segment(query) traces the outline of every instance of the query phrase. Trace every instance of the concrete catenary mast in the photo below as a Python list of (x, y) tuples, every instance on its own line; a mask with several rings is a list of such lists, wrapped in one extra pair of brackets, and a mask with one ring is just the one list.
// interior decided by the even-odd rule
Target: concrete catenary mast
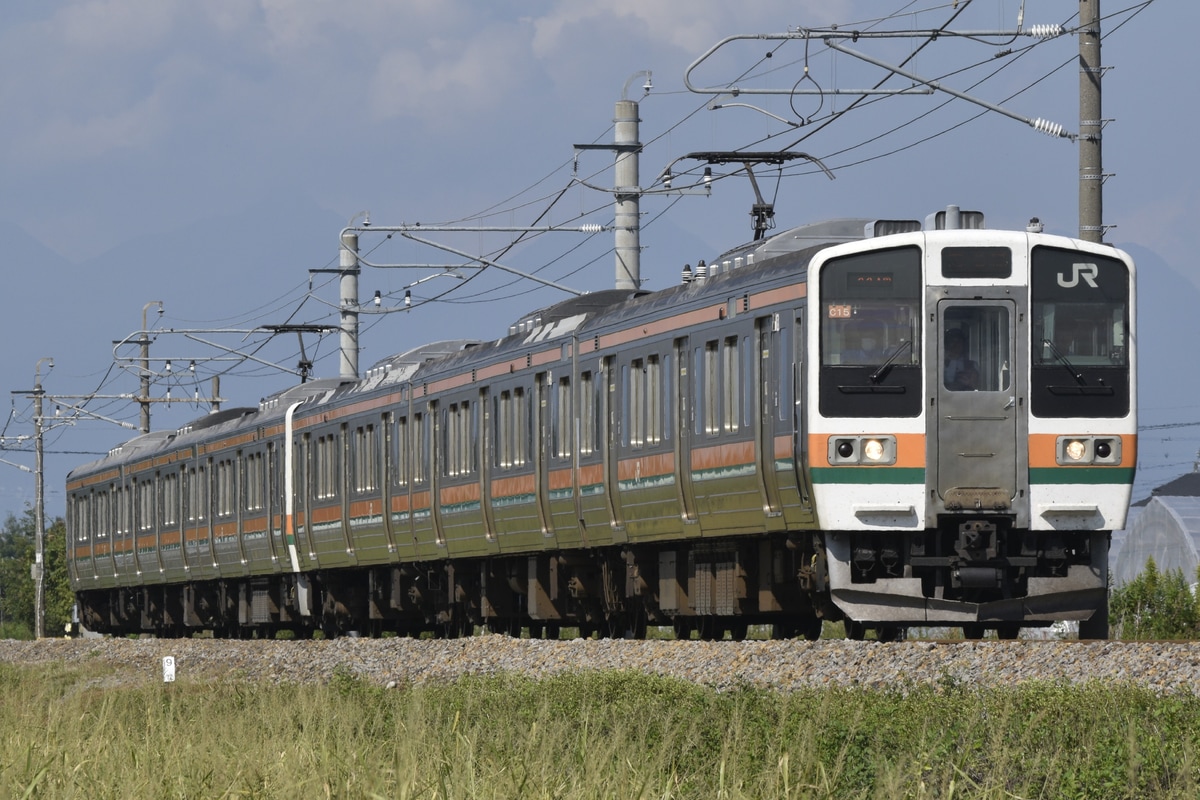
[(353, 380), (358, 378), (359, 292), (358, 233), (346, 231), (342, 233), (339, 263), (340, 283), (339, 287), (340, 299), (340, 377)]
[(614, 124), (616, 157), (614, 174), (615, 218), (615, 288), (619, 290), (637, 290), (640, 286), (640, 202), (639, 171), (639, 117), (638, 102), (622, 98), (615, 105)]

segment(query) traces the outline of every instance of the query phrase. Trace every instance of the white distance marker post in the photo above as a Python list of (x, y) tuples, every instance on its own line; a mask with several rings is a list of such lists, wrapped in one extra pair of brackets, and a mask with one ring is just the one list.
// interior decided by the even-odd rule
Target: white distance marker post
[(162, 662), (163, 678), (164, 683), (175, 682), (175, 669), (176, 671), (175, 659), (172, 655), (164, 657)]

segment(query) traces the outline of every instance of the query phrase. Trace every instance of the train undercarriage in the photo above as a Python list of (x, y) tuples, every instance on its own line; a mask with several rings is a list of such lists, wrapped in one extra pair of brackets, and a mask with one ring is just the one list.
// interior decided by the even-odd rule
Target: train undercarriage
[(81, 623), (89, 630), (117, 635), (150, 634), (170, 639), (206, 632), (217, 638), (273, 638), (284, 631), (297, 638), (390, 635), (460, 637), (479, 630), (535, 638), (559, 638), (567, 628), (583, 637), (644, 638), (650, 628), (670, 628), (677, 638), (742, 639), (752, 625), (769, 626), (774, 638), (819, 638), (824, 621), (842, 621), (848, 638), (862, 639), (872, 629), (879, 640), (902, 639), (910, 626), (961, 626), (965, 638), (978, 638), (991, 629), (1001, 638), (1015, 638), (1019, 628), (1078, 618), (1083, 638), (1107, 638), (1106, 586), (1095, 565), (1107, 560), (1108, 534), (1012, 531), (1003, 521), (945, 521), (938, 529), (914, 533), (791, 533), (753, 539), (745, 538), (436, 561), (84, 591), (77, 594)]

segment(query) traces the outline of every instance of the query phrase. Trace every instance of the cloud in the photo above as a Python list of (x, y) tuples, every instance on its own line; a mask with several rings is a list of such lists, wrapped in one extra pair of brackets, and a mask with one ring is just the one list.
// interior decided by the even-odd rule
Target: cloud
[(492, 24), (484, 28), (473, 28), (469, 36), (435, 37), (417, 46), (390, 49), (378, 59), (367, 96), (367, 101), (373, 116), (378, 119), (401, 117), (424, 120), (436, 125), (446, 122), (452, 117), (462, 120), (490, 113), (506, 104), (511, 95), (522, 90), (522, 83), (531, 80), (536, 71), (529, 55), (532, 31), (529, 25), (519, 22), (515, 24)]
[(780, 32), (801, 23), (816, 25), (836, 16), (845, 3), (810, 0), (803, 2), (786, 2), (771, 0), (745, 5), (718, 0), (661, 0), (651, 3), (640, 0), (615, 0), (602, 4), (587, 4), (565, 0), (560, 2), (548, 13), (535, 20), (534, 52), (541, 58), (548, 58), (568, 50), (595, 26), (618, 26), (630, 36), (693, 55), (698, 55), (727, 35), (765, 30)]

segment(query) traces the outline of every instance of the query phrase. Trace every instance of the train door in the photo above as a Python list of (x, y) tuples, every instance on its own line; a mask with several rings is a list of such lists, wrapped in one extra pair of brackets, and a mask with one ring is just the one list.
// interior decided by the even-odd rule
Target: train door
[[(795, 478), (801, 504), (811, 515), (812, 501), (811, 481), (809, 472), (808, 431), (806, 408), (816, 405), (816, 398), (809, 398), (806, 378), (808, 353), (804, 311), (796, 308), (792, 314), (791, 337), (785, 340), (791, 344), (791, 359), (784, 357), (785, 380), (790, 380), (790, 392), (786, 399), (791, 405), (791, 415), (793, 438), (793, 461)], [(809, 520), (812, 516), (806, 516), (805, 521)]]
[(780, 325), (779, 314), (758, 318), (755, 327), (755, 346), (758, 356), (755, 361), (752, 396), (757, 393), (757, 399), (755, 448), (763, 498), (764, 513), (769, 517), (780, 517), (782, 506), (779, 489), (778, 474), (775, 468), (775, 421), (780, 401), (779, 368), (780, 349), (778, 341), (780, 337)]
[(674, 427), (676, 482), (678, 487), (682, 519), (688, 523), (695, 523), (697, 518), (695, 490), (692, 478), (691, 458), (692, 444), (693, 385), (689, 378), (690, 353), (687, 337), (679, 337), (674, 344), (674, 360), (677, 372), (674, 382)]
[(266, 446), (265, 459), (265, 467), (267, 484), (266, 491), (267, 538), (272, 561), (278, 571), (283, 561), (284, 551), (282, 539), (282, 497), (280, 485), (280, 460), (275, 443), (269, 441)]
[(538, 516), (543, 535), (551, 539), (554, 535), (554, 527), (550, 504), (550, 471), (552, 439), (550, 432), (550, 389), (552, 377), (548, 371), (535, 374), (532, 402), (533, 425), (532, 423), (534, 481)]
[(494, 452), (493, 443), (495, 421), (493, 416), (491, 395), (488, 387), (480, 387), (476, 408), (480, 425), (475, 446), (479, 448), (476, 456), (479, 467), (479, 482), (481, 517), (486, 545), (489, 552), (498, 554), (499, 548), (491, 489)]
[(1016, 334), (1020, 310), (1012, 299), (979, 297), (978, 290), (972, 290), (973, 299), (941, 299), (937, 304), (935, 345), (939, 350), (934, 369), (930, 370), (936, 413), (931, 416), (934, 464), (937, 496), (946, 510), (978, 510), (1008, 511), (1019, 488), (1017, 460), (1018, 408), (1020, 366), (1016, 362)]
[(435, 541), (438, 547), (445, 547), (446, 543), (443, 525), (441, 492), (442, 484), (440, 479), (442, 467), (445, 458), (444, 445), (442, 438), (445, 428), (445, 424), (440, 415), (439, 402), (432, 399), (428, 405), (428, 419), (431, 427), (429, 449), (430, 456), (428, 473), (431, 521)]
[(626, 423), (620, 419), (618, 397), (619, 399), (618, 370), (613, 356), (606, 356), (603, 360), (602, 368), (604, 387), (601, 398), (603, 406), (601, 413), (601, 435), (605, 480), (605, 493), (608, 500), (611, 520), (612, 542), (617, 543), (627, 541), (627, 536), (624, 532), (624, 520), (621, 505), (618, 464), (618, 443), (620, 439), (620, 426)]

